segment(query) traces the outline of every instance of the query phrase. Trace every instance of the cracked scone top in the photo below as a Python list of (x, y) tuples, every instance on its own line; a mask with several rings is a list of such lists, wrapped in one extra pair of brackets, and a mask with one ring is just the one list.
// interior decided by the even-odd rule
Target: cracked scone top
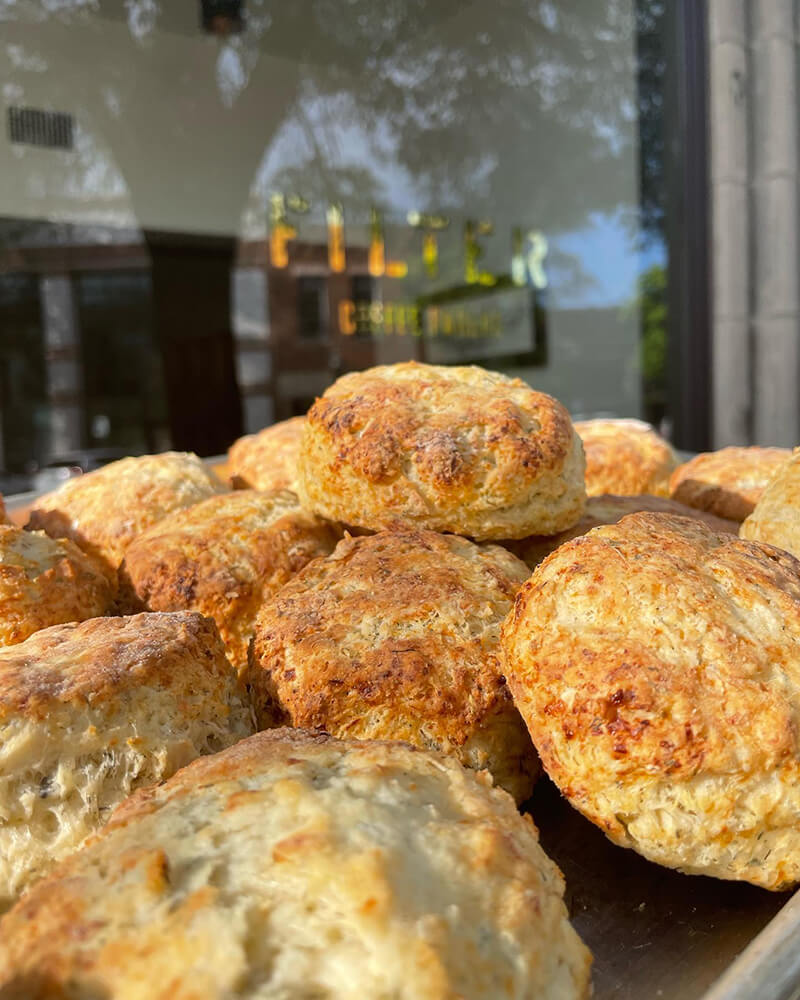
[(528, 572), (526, 565), (498, 545), (479, 545), (459, 537), (407, 528), (341, 541), (331, 556), (312, 562), (260, 609), (247, 677), (261, 727), (288, 723), (299, 728), (319, 728), (341, 737), (405, 740), (417, 746), (452, 753), (466, 766), (489, 769), (497, 782), (521, 802), (530, 795), (539, 767), (531, 742), (501, 674), (499, 628)]
[(650, 860), (688, 872), (747, 881), (771, 889), (785, 888), (800, 880), (800, 754), (796, 721), (800, 707), (800, 562), (778, 549), (715, 533), (696, 520), (656, 514), (635, 514), (562, 545), (540, 565), (518, 596), (515, 608), (504, 624), (502, 639), (508, 683), (548, 773), (573, 805), (621, 845), (634, 848)]
[(194, 613), (136, 615), (128, 618), (100, 618), (43, 629), (20, 644), (0, 650), (0, 910), (34, 880), (42, 876), (109, 818), (112, 809), (136, 788), (162, 780), (199, 755), (221, 749), (253, 732), (251, 712), (212, 621)]
[(665, 497), (669, 495), (669, 477), (677, 463), (677, 458), (671, 446), (651, 425), (637, 419), (617, 418), (577, 421), (574, 426), (583, 443), (586, 457), (586, 490), (589, 497), (605, 494), (626, 495), (648, 494)]
[(305, 507), (336, 521), (374, 530), (402, 524), (483, 539), (520, 538), (534, 533), (553, 534), (577, 522), (585, 503), (583, 450), (565, 408), (554, 398), (535, 391), (519, 380), (476, 367), (442, 367), (409, 362), (343, 375), (317, 400), (308, 413), (298, 463), (298, 493)]
[(41, 529), (54, 538), (69, 537), (85, 550), (102, 558), (114, 571), (122, 560), (125, 550), (132, 540), (169, 513), (192, 505), (227, 489), (194, 453), (167, 452), (160, 454), (124, 458), (67, 482), (57, 490), (37, 500), (31, 512), (27, 528)]
[(147, 995), (148, 1000), (359, 1000), (390, 997), (394, 1000), (530, 1000), (577, 1000), (588, 993), (590, 955), (567, 920), (561, 874), (541, 849), (532, 821), (518, 814), (510, 797), (453, 760), (396, 743), (346, 741), (290, 730), (272, 730), (188, 766), (164, 784), (138, 793), (119, 808), (106, 828), (0, 920), (0, 993), (40, 1000), (68, 995), (76, 1000), (106, 996), (129, 1000)]

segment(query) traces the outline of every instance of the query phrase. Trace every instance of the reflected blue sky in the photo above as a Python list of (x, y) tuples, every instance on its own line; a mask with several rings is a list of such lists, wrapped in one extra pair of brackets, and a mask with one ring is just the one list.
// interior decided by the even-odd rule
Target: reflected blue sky
[(637, 277), (655, 264), (665, 266), (667, 262), (666, 247), (659, 241), (651, 240), (647, 246), (640, 248), (632, 237), (630, 231), (617, 217), (595, 214), (589, 225), (578, 230), (556, 236), (551, 241), (552, 249), (577, 258), (587, 281), (578, 286), (553, 281), (552, 306), (559, 308), (603, 308), (629, 302), (636, 295)]

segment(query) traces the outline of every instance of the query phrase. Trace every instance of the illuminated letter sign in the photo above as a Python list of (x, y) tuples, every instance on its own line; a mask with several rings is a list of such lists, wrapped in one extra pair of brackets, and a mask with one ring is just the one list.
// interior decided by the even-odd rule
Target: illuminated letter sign
[(382, 219), (378, 210), (373, 207), (370, 211), (370, 243), (368, 257), (368, 273), (373, 277), (379, 277), (383, 275), (385, 270), (385, 250)]
[(270, 232), (269, 236), (270, 254), (270, 260), (273, 267), (278, 268), (286, 268), (288, 264), (288, 241), (297, 237), (297, 231), (288, 221), (284, 196), (278, 193), (272, 193), (270, 197)]
[(512, 240), (512, 279), (515, 284), (520, 286), (528, 284), (541, 291), (547, 287), (547, 278), (544, 268), (544, 263), (548, 250), (548, 242), (544, 234), (537, 230), (530, 230), (523, 241), (520, 228), (516, 228), (513, 233)]
[(477, 235), (489, 235), (493, 230), (493, 224), (489, 221), (476, 222), (469, 220), (465, 223), (464, 236), (465, 266), (464, 273), (465, 281), (469, 284), (480, 284), (490, 286), (496, 283), (496, 278), (488, 272), (481, 271), (478, 266), (478, 261), (484, 252), (477, 240)]
[(339, 204), (333, 204), (328, 207), (327, 214), (328, 236), (328, 250), (329, 266), (332, 272), (341, 273), (345, 271), (346, 263), (344, 235), (343, 210)]

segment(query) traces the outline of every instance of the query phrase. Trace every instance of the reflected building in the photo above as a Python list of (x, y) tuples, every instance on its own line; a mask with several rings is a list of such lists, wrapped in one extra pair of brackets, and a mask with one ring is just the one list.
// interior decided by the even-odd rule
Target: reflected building
[(29, 468), (91, 452), (98, 461), (117, 454), (175, 448), (218, 455), (241, 433), (303, 411), (340, 373), (411, 358), (437, 363), (479, 363), (520, 377), (561, 399), (577, 415), (643, 416), (676, 431), (678, 444), (702, 446), (710, 431), (701, 414), (689, 441), (682, 345), (708, 336), (707, 325), (686, 326), (681, 294), (692, 285), (665, 232), (665, 201), (690, 175), (665, 159), (663, 137), (676, 101), (694, 95), (664, 70), (679, 44), (664, 0), (609, 0), (581, 5), (404, 0), (390, 8), (356, 0), (343, 13), (315, 0), (276, 7), (263, 0), (247, 0), (236, 32), (221, 35), (189, 5), (124, 3), (51, 5), (34, 0), (4, 13), (0, 60), (5, 131), (0, 139), (0, 377), (3, 389), (0, 467), (6, 489), (19, 484)]

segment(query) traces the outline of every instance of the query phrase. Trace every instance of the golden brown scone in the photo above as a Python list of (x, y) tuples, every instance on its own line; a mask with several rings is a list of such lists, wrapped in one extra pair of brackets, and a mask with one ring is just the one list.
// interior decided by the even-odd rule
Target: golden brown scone
[(704, 522), (711, 530), (737, 534), (739, 526), (737, 522), (726, 520), (666, 498), (645, 494), (629, 496), (604, 495), (588, 498), (585, 513), (579, 522), (572, 528), (555, 536), (530, 536), (530, 538), (502, 543), (524, 561), (532, 571), (546, 556), (570, 539), (585, 534), (593, 528), (605, 524), (614, 524), (626, 515), (637, 512), (665, 513), (696, 518)]
[(237, 440), (229, 449), (227, 467), (228, 475), (236, 486), (250, 487), (261, 490), (282, 489), (296, 490), (297, 464), (301, 440), (306, 417), (298, 416), (272, 425), (255, 434), (247, 435)]
[(528, 797), (539, 769), (530, 739), (509, 695), (499, 662), (499, 628), (528, 572), (524, 564), (499, 546), (480, 546), (460, 538), (407, 528), (341, 541), (332, 556), (312, 563), (260, 610), (247, 676), (261, 728), (288, 723), (301, 728), (319, 728), (341, 737), (402, 739), (421, 747), (453, 753), (468, 767), (491, 770), (496, 782), (521, 801)]
[(800, 448), (797, 448), (781, 465), (767, 486), (751, 514), (741, 525), (740, 534), (742, 538), (768, 543), (800, 557)]
[(778, 549), (713, 532), (696, 520), (640, 512), (566, 543), (541, 564), (519, 595), (502, 633), (508, 682), (549, 774), (576, 808), (603, 829), (612, 840), (658, 863), (684, 871), (751, 882), (769, 889), (783, 889), (800, 880), (800, 756), (797, 721), (800, 704), (800, 562)]
[(331, 553), (343, 533), (338, 527), (302, 510), (295, 494), (281, 489), (267, 493), (244, 490), (216, 496), (166, 517), (131, 543), (120, 568), (120, 604), (127, 611), (147, 610), (158, 611), (193, 610), (212, 617), (217, 623), (231, 661), (239, 671), (246, 666), (248, 647), (259, 607), (311, 560)]
[(224, 752), (195, 762), (159, 787), (137, 793), (120, 808), (103, 831), (24, 897), (0, 922), (0, 993), (3, 997), (138, 1000), (280, 1000), (287, 998), (430, 1000), (577, 1000), (588, 995), (590, 955), (567, 920), (562, 874), (542, 850), (531, 819), (518, 814), (510, 797), (448, 758), (393, 743), (346, 741), (288, 729), (255, 735)]
[(6, 510), (3, 496), (0, 493), (0, 524), (6, 524), (10, 523)]
[(19, 643), (41, 629), (52, 625), (98, 617), (107, 613), (113, 604), (114, 595), (111, 583), (98, 563), (67, 539), (55, 540), (40, 532), (27, 532), (12, 525), (0, 524), (0, 647)]
[(140, 615), (128, 618), (100, 618), (42, 629), (21, 644), (0, 650), (0, 910), (29, 884), (44, 874), (108, 819), (112, 809), (136, 788), (162, 780), (199, 755), (214, 752), (254, 732), (251, 711), (212, 621), (193, 613)]
[(576, 523), (585, 504), (583, 451), (566, 410), (556, 399), (528, 388), (523, 382), (477, 367), (439, 367), (410, 362), (344, 375), (309, 410), (298, 463), (298, 493), (303, 505), (326, 517), (373, 531), (402, 524), (486, 539), (519, 538), (534, 533), (555, 533)]
[(626, 495), (647, 494), (669, 497), (669, 478), (678, 461), (670, 444), (658, 434), (651, 425), (637, 419), (596, 419), (575, 422), (575, 429), (582, 439), (586, 456), (586, 490), (589, 497), (605, 494)]
[(111, 568), (116, 569), (131, 541), (169, 513), (192, 505), (217, 493), (225, 492), (226, 488), (204, 465), (195, 454), (168, 452), (164, 454), (125, 458), (69, 481), (56, 491), (38, 500), (31, 513), (27, 528), (43, 530), (52, 537), (69, 537), (85, 550), (104, 559)]
[(670, 496), (690, 506), (739, 522), (743, 521), (751, 512), (760, 499), (767, 484), (791, 455), (790, 449), (757, 447), (728, 447), (717, 451), (699, 454), (676, 469), (670, 478)]

